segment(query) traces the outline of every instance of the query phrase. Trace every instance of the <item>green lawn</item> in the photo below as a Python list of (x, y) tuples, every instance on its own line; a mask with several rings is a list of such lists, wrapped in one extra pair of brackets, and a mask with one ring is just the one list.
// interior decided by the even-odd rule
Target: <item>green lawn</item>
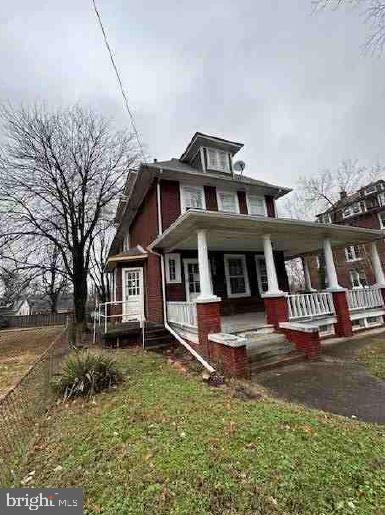
[(84, 486), (86, 494), (86, 513), (123, 514), (177, 513), (182, 514), (318, 514), (380, 514), (385, 512), (385, 428), (301, 408), (264, 397), (260, 400), (242, 400), (233, 396), (225, 389), (211, 389), (197, 377), (183, 373), (160, 356), (121, 350), (115, 352), (126, 376), (125, 383), (112, 392), (100, 395), (92, 401), (79, 401), (55, 408), (47, 418), (20, 477), (34, 471), (28, 486)]
[(383, 335), (381, 340), (379, 339), (370, 344), (366, 346), (359, 352), (358, 357), (359, 362), (365, 366), (372, 374), (382, 379), (385, 379), (385, 338)]

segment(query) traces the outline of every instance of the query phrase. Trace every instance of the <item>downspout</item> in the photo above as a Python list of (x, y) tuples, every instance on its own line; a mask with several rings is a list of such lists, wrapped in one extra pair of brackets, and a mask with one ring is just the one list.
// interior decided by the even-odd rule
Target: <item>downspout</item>
[[(161, 272), (162, 294), (163, 311), (164, 319), (164, 327), (173, 335), (175, 339), (185, 347), (187, 351), (191, 353), (206, 369), (210, 374), (215, 373), (215, 369), (191, 346), (175, 331), (170, 327), (167, 321), (167, 310), (166, 293), (165, 276), (164, 255), (153, 251), (151, 252), (159, 256), (161, 260)], [(158, 177), (157, 186), (157, 196), (158, 218), (158, 230), (160, 236), (163, 231), (162, 227), (161, 206), (160, 181)], [(162, 173), (162, 170), (159, 171)]]

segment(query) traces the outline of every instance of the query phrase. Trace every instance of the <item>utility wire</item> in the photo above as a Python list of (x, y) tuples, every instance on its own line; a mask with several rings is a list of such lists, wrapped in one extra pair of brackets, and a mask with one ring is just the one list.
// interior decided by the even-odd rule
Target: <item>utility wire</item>
[(125, 92), (118, 68), (114, 58), (113, 52), (109, 43), (106, 31), (103, 25), (100, 14), (96, 5), (95, 0), (92, 0), (92, 4), (100, 27), (102, 32), (105, 45), (108, 51), (111, 62), (114, 70), (123, 99), (124, 104), (129, 116), (132, 128), (134, 132), (140, 151), (143, 161), (146, 161), (146, 157), (139, 133), (136, 126), (134, 117), (133, 113), (130, 108), (127, 96)]

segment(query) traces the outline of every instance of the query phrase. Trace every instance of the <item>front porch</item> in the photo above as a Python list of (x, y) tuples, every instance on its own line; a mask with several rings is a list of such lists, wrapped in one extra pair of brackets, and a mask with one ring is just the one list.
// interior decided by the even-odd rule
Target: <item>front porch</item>
[[(190, 210), (154, 241), (150, 248), (166, 253), (197, 252), (199, 293), (194, 300), (177, 301), (166, 299), (166, 318), (169, 324), (208, 358), (219, 360), (227, 371), (236, 375), (247, 375), (248, 334), (272, 330), (285, 335), (308, 359), (317, 356), (321, 349), (320, 339), (329, 336), (350, 336), (356, 331), (382, 325), (385, 313), (384, 304), (385, 279), (375, 241), (383, 237), (382, 232), (347, 226), (324, 225), (299, 221)], [(215, 252), (222, 252), (237, 260), (232, 262), (233, 272), (228, 273), (234, 289), (246, 297), (250, 292), (249, 280), (241, 272), (241, 254), (253, 253), (256, 259), (263, 259), (263, 281), (257, 271), (256, 281), (261, 295), (261, 309), (225, 315), (221, 306), (223, 300), (217, 293), (210, 255)], [(308, 293), (292, 294), (282, 288), (282, 279), (279, 275), (276, 256), (280, 253), (288, 259), (320, 250), (324, 251), (328, 289), (321, 292), (314, 291), (309, 283), (310, 278), (305, 269)], [(372, 262), (377, 284), (362, 290), (345, 290), (339, 285), (333, 256), (333, 248), (368, 242), (372, 243)], [(229, 295), (229, 282), (226, 276), (227, 290)]]

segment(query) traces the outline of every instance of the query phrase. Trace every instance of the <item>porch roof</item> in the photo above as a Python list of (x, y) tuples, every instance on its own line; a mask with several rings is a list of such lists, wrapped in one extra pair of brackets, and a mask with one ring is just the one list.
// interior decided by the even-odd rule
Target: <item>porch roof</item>
[(283, 251), (286, 258), (290, 258), (322, 250), (324, 238), (329, 238), (333, 247), (342, 247), (355, 244), (362, 244), (385, 238), (385, 231), (355, 227), (343, 225), (328, 224), (281, 218), (276, 218), (191, 209), (182, 215), (166, 230), (149, 245), (149, 249), (156, 249), (169, 252), (175, 249), (190, 250), (197, 248), (197, 240), (196, 231), (200, 229), (207, 229), (208, 250), (243, 251), (263, 251), (262, 236), (266, 234), (270, 234), (275, 250)]

